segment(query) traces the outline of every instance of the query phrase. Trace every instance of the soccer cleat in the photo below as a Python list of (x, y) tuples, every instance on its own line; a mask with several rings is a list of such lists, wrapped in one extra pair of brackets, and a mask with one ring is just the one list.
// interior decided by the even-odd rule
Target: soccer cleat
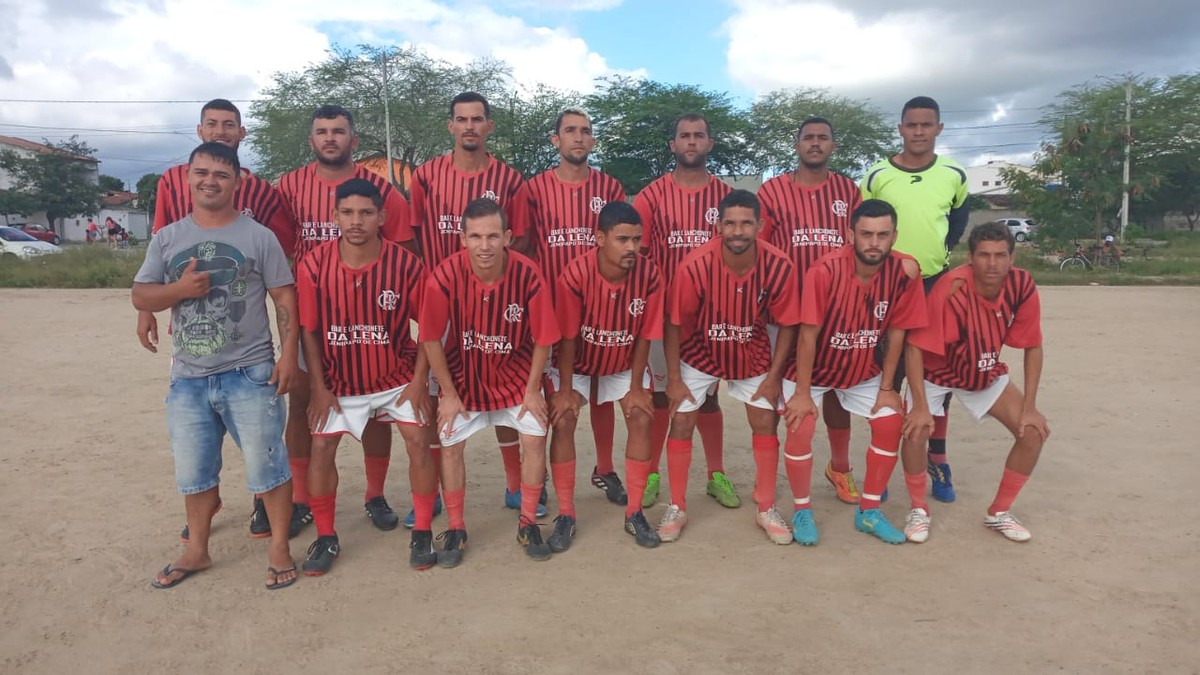
[(951, 481), (951, 470), (948, 463), (937, 464), (932, 462), (928, 464), (927, 472), (931, 480), (931, 493), (934, 498), (943, 502), (953, 502), (956, 498), (955, 490)]
[(576, 521), (575, 517), (566, 515), (561, 515), (555, 518), (553, 531), (547, 540), (547, 543), (553, 552), (558, 553), (567, 551), (570, 547), (576, 533)]
[(901, 544), (905, 542), (905, 537), (904, 533), (896, 529), (886, 518), (879, 508), (864, 510), (858, 509), (855, 516), (855, 526), (858, 530), (872, 535), (887, 543), (894, 544)]
[(658, 527), (657, 532), (661, 542), (674, 542), (680, 537), (682, 530), (687, 522), (687, 516), (686, 511), (684, 511), (674, 504), (670, 504), (664, 513)]
[(647, 475), (647, 481), (642, 500), (642, 509), (652, 507), (657, 501), (660, 490), (660, 473), (652, 473)]
[[(411, 529), (415, 527), (415, 509), (410, 509), (402, 522), (403, 526), (408, 529)], [(440, 515), (443, 510), (443, 504), (441, 495), (439, 492), (435, 499), (433, 514), (435, 516)]]
[(657, 547), (661, 544), (661, 540), (659, 536), (649, 524), (646, 520), (643, 511), (639, 511), (625, 519), (624, 529), (628, 533), (634, 536), (638, 545), (647, 548), (653, 548)]
[(308, 525), (313, 522), (313, 516), (310, 507), (305, 504), (294, 503), (291, 518), (289, 524), (289, 539), (294, 538)]
[(249, 532), (252, 537), (257, 538), (262, 538), (269, 537), (271, 533), (271, 529), (263, 500), (260, 498), (254, 498), (254, 506), (249, 524)]
[(432, 530), (414, 530), (411, 535), (410, 550), (410, 567), (417, 570), (423, 570), (428, 569), (438, 562), (438, 556), (432, 545), (433, 541)]
[(791, 543), (793, 539), (792, 531), (776, 508), (773, 506), (766, 511), (757, 513), (755, 519), (758, 526), (765, 531), (769, 539), (774, 543), (780, 545), (786, 545)]
[(366, 502), (364, 506), (365, 513), (369, 517), (376, 528), (385, 531), (395, 530), (399, 523), (399, 517), (390, 506), (387, 502), (384, 496), (381, 495)]
[(819, 535), (811, 509), (805, 508), (796, 510), (792, 519), (792, 538), (799, 544), (805, 546), (811, 546), (817, 544), (819, 539)]
[(830, 461), (825, 468), (824, 475), (829, 482), (833, 485), (836, 491), (837, 498), (841, 501), (848, 504), (857, 504), (860, 498), (860, 494), (855, 480), (851, 471), (843, 472), (839, 472), (834, 470)]
[(334, 562), (341, 552), (337, 535), (319, 536), (308, 548), (307, 557), (302, 566), (305, 575), (312, 576), (320, 576), (329, 572)]
[(984, 521), (985, 526), (1001, 534), (1011, 541), (1020, 542), (1029, 541), (1032, 537), (1031, 532), (1024, 526), (1009, 512), (998, 512), (997, 514), (985, 516)]
[[(190, 533), (188, 525), (185, 523), (180, 535), (181, 542), (186, 544), (189, 541)], [(213, 513), (214, 516), (219, 513), (223, 505), (222, 501), (218, 498), (217, 505)], [(255, 499), (255, 508), (257, 509), (261, 503), (261, 499)], [(251, 531), (253, 535), (253, 516), (252, 514)], [(269, 526), (268, 528), (268, 536), (269, 534)]]
[(552, 553), (550, 546), (543, 542), (541, 535), (540, 527), (535, 523), (530, 523), (519, 526), (517, 537), (518, 543), (523, 546), (528, 557), (534, 560), (541, 561), (549, 559)]
[[(505, 508), (516, 510), (521, 510), (521, 491), (509, 492), (506, 487), (504, 498)], [(539, 519), (544, 518), (548, 512), (544, 504), (539, 502), (536, 508), (536, 517)]]
[(597, 488), (605, 491), (607, 500), (615, 504), (627, 505), (628, 497), (626, 491), (617, 473), (611, 472), (602, 475), (597, 473), (595, 466), (591, 478), (592, 484)]
[(468, 538), (466, 530), (453, 529), (444, 531), (436, 537), (443, 542), (443, 549), (437, 552), (437, 562), (440, 567), (447, 568), (453, 568), (460, 564), (463, 558)]
[(715, 499), (723, 506), (729, 508), (736, 508), (740, 506), (741, 502), (732, 484), (727, 478), (724, 473), (719, 472), (713, 472), (712, 477), (707, 483), (706, 490), (707, 494)]
[(909, 542), (918, 543), (924, 543), (928, 539), (931, 522), (931, 517), (925, 509), (921, 508), (916, 508), (911, 510), (906, 518), (904, 532), (905, 537)]

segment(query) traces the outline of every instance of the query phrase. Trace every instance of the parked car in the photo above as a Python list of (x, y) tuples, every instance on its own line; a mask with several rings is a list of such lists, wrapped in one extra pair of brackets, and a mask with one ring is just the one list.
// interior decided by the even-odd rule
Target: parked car
[(1033, 237), (1036, 231), (1036, 224), (1031, 219), (1025, 218), (1007, 218), (993, 221), (1006, 225), (1011, 233), (1018, 242), (1023, 242), (1027, 241)]
[(62, 253), (62, 248), (48, 242), (39, 240), (17, 228), (5, 226), (0, 226), (0, 257), (12, 257), (26, 259), (53, 253)]
[(19, 229), (39, 240), (49, 242), (55, 245), (60, 244), (60, 238), (58, 234), (42, 225), (38, 223), (22, 223), (13, 225), (14, 228)]

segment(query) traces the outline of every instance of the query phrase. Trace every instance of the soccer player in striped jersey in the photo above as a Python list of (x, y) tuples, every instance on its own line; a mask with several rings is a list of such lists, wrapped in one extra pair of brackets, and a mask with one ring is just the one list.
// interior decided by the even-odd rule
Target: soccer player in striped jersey
[[(846, 410), (869, 420), (871, 435), (859, 504), (855, 517), (856, 528), (890, 543), (904, 543), (904, 534), (892, 526), (880, 510), (881, 498), (898, 458), (903, 419), (901, 400), (892, 383), (903, 352), (906, 331), (926, 325), (926, 312), (918, 262), (892, 249), (897, 229), (896, 211), (883, 200), (866, 200), (852, 213), (848, 245), (826, 256), (810, 267), (802, 286), (801, 315), (795, 362), (785, 377), (787, 438), (784, 452), (785, 468), (794, 497), (793, 538), (802, 545), (815, 545), (819, 538), (811, 507), (812, 442), (818, 403), (827, 391), (833, 390)], [(876, 361), (876, 350), (881, 343), (886, 345), (881, 364)]]
[[(1031, 274), (1013, 266), (1014, 238), (1006, 226), (992, 223), (973, 228), (968, 240), (968, 263), (951, 270), (935, 284), (928, 300), (929, 325), (911, 332), (907, 349), (917, 360), (910, 372), (924, 372), (923, 386), (911, 377), (909, 391), (912, 424), (903, 446), (904, 476), (913, 506), (904, 529), (908, 541), (925, 542), (929, 533), (930, 520), (926, 497), (926, 438), (932, 425), (929, 410), (945, 415), (945, 400), (951, 391), (977, 422), (988, 414), (1003, 424), (1014, 436), (997, 493), (984, 518), (984, 525), (1019, 543), (1031, 539), (1031, 533), (1010, 512), (1011, 506), (1033, 470), (1050, 431), (1045, 417), (1036, 406), (1043, 361), (1039, 295)], [(1024, 350), (1024, 392), (1009, 380), (1007, 365), (999, 359), (1004, 345)]]
[(531, 559), (546, 560), (552, 552), (541, 536), (536, 519), (546, 466), (547, 407), (543, 394), (543, 376), (551, 348), (561, 339), (548, 289), (533, 260), (507, 249), (513, 239), (502, 207), (489, 197), (472, 200), (462, 215), (462, 250), (443, 261), (429, 275), (419, 323), (419, 338), (440, 388), (437, 424), (442, 446), (441, 482), (449, 523), (437, 564), (452, 568), (461, 562), (467, 539), (464, 516), (466, 473), (463, 453), (467, 439), (485, 426), (506, 426), (518, 431), (523, 454), (520, 463), (520, 514), (517, 539)]
[[(673, 170), (650, 184), (637, 195), (634, 202), (645, 228), (644, 250), (649, 259), (655, 263), (667, 284), (675, 278), (678, 265), (686, 255), (705, 244), (717, 232), (719, 217), (719, 202), (733, 189), (707, 171), (707, 159), (714, 146), (710, 126), (702, 115), (688, 113), (678, 118), (669, 145), (676, 161)], [(736, 509), (741, 501), (723, 469), (723, 416), (715, 390), (703, 400), (696, 419), (708, 467), (707, 493), (724, 506)], [(661, 340), (651, 344), (650, 360), (656, 412), (652, 427), (652, 468), (643, 497), (643, 507), (647, 508), (656, 502), (659, 494), (661, 457), (671, 422), (666, 391), (668, 368)]]
[[(667, 393), (672, 417), (666, 452), (671, 499), (657, 529), (662, 542), (676, 541), (687, 522), (686, 493), (697, 413), (703, 399), (721, 379), (729, 382), (731, 395), (745, 404), (756, 468), (754, 498), (757, 505), (756, 522), (776, 544), (791, 543), (791, 532), (773, 504), (780, 447), (777, 435), (782, 378), (800, 318), (798, 288), (794, 267), (784, 252), (758, 239), (761, 213), (756, 195), (744, 190), (733, 190), (719, 203), (718, 234), (682, 261), (670, 287), (664, 337), (668, 375)], [(774, 349), (765, 328), (768, 312), (780, 328)]]
[[(555, 282), (573, 259), (593, 250), (596, 245), (597, 219), (606, 204), (627, 201), (624, 189), (616, 179), (588, 166), (588, 157), (595, 145), (591, 122), (586, 112), (578, 108), (567, 108), (558, 114), (551, 140), (560, 155), (559, 165), (532, 178), (526, 185), (529, 202), (529, 221), (528, 238), (532, 254), (537, 260), (544, 278), (556, 289)], [(624, 505), (628, 498), (613, 463), (614, 405), (609, 401), (590, 405), (590, 418), (596, 452), (596, 462), (591, 477), (592, 484), (605, 492), (609, 502)]]
[[(297, 267), (297, 278), (303, 341), (309, 369), (311, 400), (307, 416), (313, 435), (308, 485), (317, 535), (302, 570), (313, 577), (328, 572), (341, 549), (334, 522), (338, 475), (335, 459), (337, 447), (344, 433), (361, 440), (369, 421), (397, 425), (407, 447), (410, 483), (417, 519), (410, 546), (410, 566), (424, 570), (436, 563), (431, 527), (436, 489), (436, 469), (429, 455), (425, 425), (430, 414), (427, 360), (413, 339), (410, 322), (417, 320), (426, 277), (418, 256), (379, 235), (387, 216), (382, 195), (374, 183), (362, 178), (351, 178), (336, 187), (333, 221), (340, 236), (310, 250)], [(369, 472), (367, 502), (383, 499), (381, 479), (387, 472)], [(388, 461), (367, 455), (366, 463)]]
[[(809, 117), (797, 129), (795, 149), (800, 160), (796, 169), (768, 180), (757, 192), (763, 211), (763, 229), (760, 236), (780, 249), (790, 253), (801, 281), (811, 265), (822, 256), (843, 246), (847, 236), (849, 215), (862, 202), (860, 188), (850, 179), (829, 170), (829, 158), (837, 148), (832, 122), (822, 117)], [(856, 505), (859, 497), (849, 458), (850, 434), (850, 416), (842, 407), (836, 396), (830, 392), (825, 395), (822, 408), (830, 445), (830, 461), (824, 469), (825, 478), (833, 485), (839, 500)]]
[[(936, 140), (943, 128), (938, 103), (927, 96), (918, 96), (905, 103), (898, 129), (903, 141), (903, 152), (879, 162), (869, 170), (862, 184), (863, 197), (887, 200), (897, 211), (902, 225), (895, 243), (896, 250), (913, 256), (919, 262), (927, 294), (941, 274), (948, 268), (949, 251), (957, 244), (966, 228), (969, 212), (966, 174), (962, 167), (952, 160), (936, 153)], [(949, 465), (946, 461), (946, 416), (935, 418), (936, 425), (930, 439), (929, 464), (933, 496), (944, 503), (956, 499)], [(899, 378), (903, 378), (904, 366), (902, 362)]]
[[(654, 412), (649, 390), (648, 359), (650, 340), (662, 339), (663, 283), (654, 264), (640, 255), (643, 228), (637, 211), (624, 200), (612, 201), (601, 209), (595, 233), (596, 246), (572, 260), (557, 278), (557, 310), (562, 337), (550, 375), (552, 392), (549, 399), (553, 429), (550, 453), (551, 469), (560, 511), (548, 543), (553, 551), (568, 549), (576, 527), (574, 504), (575, 448), (574, 436), (579, 408), (584, 401), (608, 406), (619, 400), (627, 425), (626, 475), (634, 495), (642, 495), (650, 468), (650, 426)], [(642, 547), (655, 547), (661, 542), (642, 512), (641, 499), (626, 500), (625, 528)]]
[[(299, 225), (299, 236), (296, 247), (295, 262), (298, 267), (311, 251), (323, 243), (337, 240), (340, 234), (335, 214), (337, 185), (352, 178), (367, 180), (376, 186), (383, 199), (383, 220), (380, 231), (383, 239), (403, 243), (414, 238), (408, 223), (409, 211), (407, 201), (383, 177), (356, 164), (352, 158), (359, 142), (351, 113), (340, 105), (322, 105), (313, 112), (308, 142), (316, 158), (314, 162), (281, 176), (278, 184), (280, 192)], [(294, 479), (294, 510), (306, 524), (312, 521), (307, 481), (312, 447), (312, 431), (308, 424), (308, 410), (310, 402), (309, 377), (300, 379), (289, 395), (289, 412), (286, 435)], [(371, 420), (361, 436), (367, 477), (366, 513), (378, 529), (393, 530), (400, 520), (382, 495), (391, 453), (391, 427)]]

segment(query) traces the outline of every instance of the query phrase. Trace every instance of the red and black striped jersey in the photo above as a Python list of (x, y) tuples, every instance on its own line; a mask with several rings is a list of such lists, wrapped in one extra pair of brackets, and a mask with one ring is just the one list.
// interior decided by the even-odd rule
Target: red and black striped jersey
[(988, 300), (977, 292), (973, 273), (969, 265), (962, 265), (949, 271), (935, 283), (928, 300), (929, 325), (909, 333), (908, 340), (924, 351), (925, 379), (944, 387), (976, 391), (983, 390), (1008, 371), (1008, 366), (1000, 360), (1002, 346), (1024, 349), (1040, 346), (1042, 342), (1040, 319), (1040, 298), (1032, 276), (1025, 270), (1012, 267), (1002, 283), (1000, 294), (995, 300)]
[(662, 338), (664, 289), (656, 267), (651, 261), (641, 256), (622, 284), (613, 284), (601, 275), (598, 268), (598, 251), (594, 248), (572, 260), (557, 279), (558, 292), (556, 305), (562, 339), (576, 339), (575, 372), (591, 376), (604, 376), (630, 370), (633, 348), (637, 339), (655, 340)]
[(643, 247), (649, 258), (655, 262), (667, 283), (673, 282), (677, 266), (689, 253), (705, 244), (716, 234), (719, 221), (719, 202), (733, 189), (715, 176), (710, 176), (708, 183), (700, 188), (690, 189), (679, 186), (671, 173), (657, 179), (640, 192), (634, 200), (634, 205), (643, 221), (645, 237)]
[[(844, 247), (820, 259), (808, 270), (802, 291), (800, 323), (819, 327), (811, 383), (815, 386), (848, 388), (881, 373), (875, 358), (876, 347), (889, 329), (914, 329), (926, 325), (926, 308), (922, 279), (908, 276), (902, 261), (911, 257), (893, 250), (880, 264), (872, 279), (864, 285), (855, 274), (855, 253), (852, 245)], [(785, 378), (795, 380), (795, 363), (793, 359)]]
[(522, 403), (529, 376), (535, 345), (553, 346), (560, 338), (550, 295), (534, 261), (514, 252), (508, 252), (503, 277), (491, 284), (484, 284), (473, 271), (467, 251), (463, 249), (447, 258), (429, 274), (419, 325), (419, 338), (422, 343), (442, 340), (454, 387), (466, 408), (472, 411), (500, 410)]
[[(234, 206), (238, 211), (271, 230), (288, 256), (293, 257), (296, 240), (296, 226), (291, 212), (276, 189), (264, 180), (243, 169), (240, 184), (234, 198)], [(187, 177), (188, 163), (169, 168), (158, 180), (152, 233), (156, 233), (167, 225), (182, 219), (193, 211), (193, 201)]]
[(723, 262), (723, 239), (718, 235), (683, 260), (670, 287), (667, 314), (672, 324), (680, 327), (680, 357), (683, 362), (707, 374), (731, 380), (748, 378), (768, 373), (771, 361), (771, 347), (766, 328), (767, 311), (779, 325), (795, 325), (800, 321), (799, 293), (794, 268), (785, 253), (765, 242), (757, 241), (755, 264), (749, 272), (738, 276)]
[(425, 281), (424, 267), (416, 255), (384, 239), (379, 258), (359, 270), (346, 266), (341, 260), (338, 241), (334, 240), (313, 248), (297, 266), (300, 323), (304, 330), (318, 334), (322, 347), (322, 365), (326, 387), (337, 396), (355, 396), (382, 392), (407, 384), (412, 380), (417, 351), (410, 323), (419, 316)]
[(462, 214), (472, 200), (483, 197), (497, 201), (503, 208), (514, 237), (522, 236), (526, 229), (528, 220), (528, 200), (523, 196), (524, 178), (519, 172), (489, 154), (487, 167), (475, 173), (467, 173), (454, 166), (452, 152), (430, 160), (417, 168), (413, 175), (411, 190), (411, 220), (426, 266), (431, 269), (462, 248), (460, 235)]
[(798, 185), (794, 179), (793, 172), (770, 179), (762, 185), (757, 194), (762, 210), (760, 237), (789, 254), (801, 280), (809, 267), (824, 255), (843, 246), (849, 229), (850, 215), (862, 202), (861, 191), (853, 181), (837, 173), (829, 173), (827, 179), (819, 185), (810, 187)]
[[(298, 262), (310, 251), (325, 242), (335, 240), (340, 236), (340, 232), (333, 220), (337, 184), (329, 182), (319, 177), (316, 171), (316, 161), (282, 176), (278, 183), (278, 188), (298, 224), (299, 232), (294, 259)], [(383, 239), (395, 242), (409, 241), (414, 237), (409, 222), (409, 206), (402, 194), (398, 191), (382, 176), (357, 164), (352, 178), (366, 179), (373, 183), (383, 196), (386, 218), (380, 232)]]
[[(544, 278), (554, 282), (572, 260), (595, 247), (595, 233), (600, 211), (607, 203), (626, 200), (624, 189), (615, 178), (591, 168), (588, 177), (580, 183), (569, 183), (560, 179), (553, 168), (532, 178), (526, 185), (529, 208), (529, 225), (527, 233), (533, 243), (533, 250)], [(558, 291), (553, 283), (552, 291)]]

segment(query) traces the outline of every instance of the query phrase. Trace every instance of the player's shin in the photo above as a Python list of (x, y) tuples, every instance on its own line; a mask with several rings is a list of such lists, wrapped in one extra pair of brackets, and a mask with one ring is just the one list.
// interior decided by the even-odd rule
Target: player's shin
[(871, 445), (867, 452), (866, 471), (860, 501), (860, 510), (878, 509), (882, 493), (886, 488), (899, 457), (899, 450), (903, 418), (899, 415), (894, 414), (870, 420), (871, 434)]
[(785, 441), (784, 454), (785, 470), (793, 496), (795, 509), (811, 509), (811, 481), (813, 461), (812, 441), (815, 430), (816, 419), (815, 415), (806, 415), (796, 431), (788, 430)]
[(574, 435), (576, 430), (575, 418), (562, 420), (554, 428), (552, 432), (550, 455), (550, 466), (554, 489), (559, 507), (559, 515), (576, 516), (574, 504), (576, 464)]

